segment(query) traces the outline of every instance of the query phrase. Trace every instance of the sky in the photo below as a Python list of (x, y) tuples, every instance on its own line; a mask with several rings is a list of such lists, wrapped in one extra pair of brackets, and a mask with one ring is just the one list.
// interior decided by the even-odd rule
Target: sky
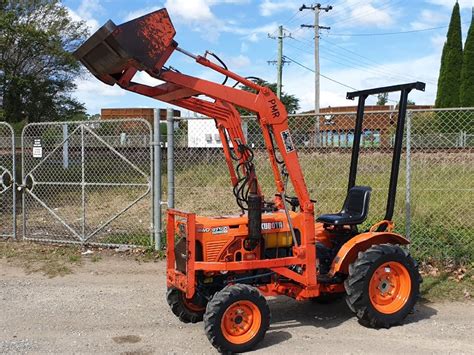
[[(177, 32), (175, 39), (180, 47), (195, 54), (203, 54), (207, 50), (214, 52), (225, 62), (229, 69), (243, 76), (256, 76), (271, 82), (276, 82), (277, 73), (276, 66), (268, 62), (277, 59), (277, 41), (271, 38), (277, 34), (278, 25), (284, 25), (286, 35), (291, 36), (284, 39), (283, 52), (290, 62), (283, 68), (283, 91), (300, 98), (301, 111), (314, 109), (314, 30), (300, 27), (301, 24), (313, 24), (315, 14), (310, 10), (298, 11), (304, 1), (284, 0), (166, 0), (162, 1), (142, 0), (63, 0), (74, 20), (84, 20), (92, 33), (110, 19), (117, 25), (166, 6)], [(426, 82), (426, 92), (413, 92), (409, 97), (418, 104), (434, 104), (441, 53), (446, 35), (454, 0), (334, 0), (321, 2), (322, 6), (331, 5), (333, 10), (321, 13), (320, 26), (330, 26), (331, 30), (321, 30), (320, 43), (321, 87), (320, 91), (321, 107), (353, 105), (354, 103), (345, 99), (346, 91), (418, 81)], [(87, 74), (77, 80), (77, 87), (74, 96), (84, 103), (89, 114), (99, 113), (101, 108), (145, 107), (164, 108), (170, 105), (107, 85)], [(219, 75), (199, 65), (180, 53), (174, 52), (168, 63), (183, 73), (218, 82), (222, 80)], [(459, 0), (464, 43), (472, 16), (473, 0)], [(135, 81), (151, 84), (160, 83), (143, 73), (139, 73)], [(376, 99), (371, 97), (367, 104), (374, 104)], [(183, 115), (193, 115), (184, 109)], [(389, 99), (398, 99), (394, 93)]]

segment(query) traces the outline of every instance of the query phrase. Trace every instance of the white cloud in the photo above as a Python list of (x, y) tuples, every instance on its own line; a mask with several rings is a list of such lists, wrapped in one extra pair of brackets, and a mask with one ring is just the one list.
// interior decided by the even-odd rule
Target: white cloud
[(238, 69), (247, 67), (251, 64), (251, 60), (248, 57), (241, 54), (235, 57), (231, 57), (228, 61), (227, 59), (227, 64), (230, 70), (234, 70), (234, 71)]
[(277, 25), (276, 21), (271, 23), (254, 28), (244, 28), (236, 26), (223, 25), (221, 28), (221, 31), (241, 35), (246, 39), (252, 42), (257, 42), (263, 37), (267, 37), (268, 33), (273, 33), (276, 27), (277, 29)]
[(142, 16), (160, 9), (161, 8), (163, 8), (160, 6), (154, 6), (150, 7), (143, 7), (136, 10), (130, 12), (125, 16), (124, 21), (129, 21)]
[[(435, 5), (443, 6), (452, 9), (455, 4), (456, 0), (427, 0), (427, 2), (432, 4)], [(470, 9), (474, 6), (474, 4), (472, 0), (458, 0), (458, 2), (461, 8), (465, 8)]]
[(136, 82), (144, 84), (150, 86), (155, 86), (159, 85), (163, 83), (163, 81), (157, 79), (151, 76), (147, 73), (143, 71), (139, 71), (135, 76), (133, 79), (134, 82)]
[(103, 11), (103, 9), (98, 0), (82, 0), (78, 8), (74, 10), (70, 8), (67, 8), (70, 16), (74, 21), (84, 21), (89, 29), (91, 33), (95, 32), (100, 26), (98, 21), (94, 18), (94, 14)]
[(207, 21), (215, 19), (210, 7), (210, 2), (206, 0), (195, 0), (191, 1), (187, 0), (166, 0), (165, 6), (173, 18), (179, 18), (183, 20), (196, 21)]
[(87, 74), (86, 76), (75, 81), (77, 88), (74, 93), (74, 95), (79, 101), (84, 103), (89, 113), (96, 113), (100, 112), (100, 109), (120, 102), (122, 97), (127, 93), (125, 91), (116, 85), (112, 86), (105, 84), (90, 74)]
[[(415, 60), (388, 63), (384, 63), (382, 68), (375, 66), (373, 70), (383, 70), (393, 72), (403, 72), (414, 80), (427, 81), (426, 92), (413, 91), (410, 95), (410, 99), (414, 100), (418, 104), (433, 104), (436, 96), (436, 79), (439, 69), (440, 56), (438, 52)], [(292, 63), (290, 66), (284, 68), (284, 91), (294, 95), (300, 99), (301, 110), (306, 111), (314, 109), (314, 74), (311, 72)], [(391, 79), (375, 74), (371, 74), (357, 69), (347, 68), (348, 69), (326, 70), (323, 66), (322, 73), (331, 78), (354, 88), (361, 89), (381, 86), (385, 86), (398, 83)], [(348, 106), (355, 105), (354, 101), (346, 100), (346, 92), (352, 90), (321, 77), (321, 91), (320, 98), (322, 107), (333, 106)], [(301, 59), (302, 63), (312, 68), (312, 58), (309, 56)], [(374, 98), (369, 98), (368, 104), (375, 103)], [(390, 99), (397, 100), (395, 95)]]
[(185, 0), (166, 0), (163, 6), (154, 6), (142, 8), (132, 11), (126, 15), (125, 20), (128, 21), (165, 7), (168, 11), (172, 19), (177, 18), (178, 20), (191, 21), (207, 21), (216, 19), (210, 7), (220, 4), (233, 4), (238, 5), (247, 3), (251, 0), (191, 0), (193, 1)]
[(373, 25), (377, 27), (384, 27), (392, 25), (395, 21), (393, 14), (394, 9), (388, 8), (378, 7), (371, 3), (366, 3), (353, 8), (351, 12), (352, 20), (354, 20), (354, 23), (361, 23), (369, 25)]
[(321, 16), (321, 22), (327, 21), (333, 24), (333, 28), (351, 28), (363, 26), (374, 26), (380, 28), (385, 28), (396, 24), (401, 14), (400, 8), (389, 2), (382, 0), (367, 0), (364, 2), (357, 0), (348, 0), (343, 4), (338, 6), (337, 4), (334, 6), (332, 11), (325, 13)]
[(296, 3), (293, 1), (263, 0), (259, 6), (261, 16), (272, 16), (279, 12), (281, 12), (287, 10), (294, 10), (296, 7)]
[(436, 26), (442, 24), (448, 24), (449, 18), (449, 13), (442, 11), (434, 11), (425, 9), (421, 11), (419, 18), (411, 23), (411, 28), (415, 30), (424, 29)]
[(444, 44), (446, 41), (446, 35), (435, 35), (431, 37), (430, 40), (432, 44), (435, 48), (442, 48)]
[[(224, 32), (235, 33), (249, 37), (249, 40), (257, 41), (260, 37), (258, 35), (268, 30), (269, 26), (263, 26), (253, 29), (248, 29), (239, 27), (238, 22), (231, 20), (223, 20), (217, 17), (212, 11), (212, 7), (221, 4), (230, 4), (239, 5), (249, 3), (251, 0), (195, 0), (191, 1), (187, 0), (166, 0), (163, 7), (167, 9), (173, 22), (188, 25), (193, 31), (202, 33), (208, 41), (216, 41), (219, 37), (220, 33)], [(162, 6), (154, 6), (136, 10), (129, 13), (125, 16), (125, 22), (162, 8)]]

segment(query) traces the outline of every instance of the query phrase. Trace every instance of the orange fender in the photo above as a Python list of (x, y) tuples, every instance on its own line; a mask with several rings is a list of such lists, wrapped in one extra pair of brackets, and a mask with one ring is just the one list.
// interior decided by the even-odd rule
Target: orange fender
[(410, 243), (408, 239), (399, 234), (388, 232), (367, 232), (355, 236), (343, 245), (334, 259), (331, 268), (330, 274), (333, 275), (337, 273), (342, 273), (347, 274), (349, 265), (357, 258), (359, 252), (369, 249), (372, 245), (389, 243), (405, 245)]

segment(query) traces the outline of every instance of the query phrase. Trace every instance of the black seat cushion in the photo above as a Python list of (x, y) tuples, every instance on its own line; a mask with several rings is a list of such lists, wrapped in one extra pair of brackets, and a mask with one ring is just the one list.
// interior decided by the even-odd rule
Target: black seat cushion
[(349, 190), (342, 209), (339, 213), (331, 214), (324, 214), (318, 217), (316, 221), (331, 225), (341, 226), (344, 225), (355, 225), (363, 223), (367, 217), (368, 213), (371, 189), (369, 186), (354, 186)]

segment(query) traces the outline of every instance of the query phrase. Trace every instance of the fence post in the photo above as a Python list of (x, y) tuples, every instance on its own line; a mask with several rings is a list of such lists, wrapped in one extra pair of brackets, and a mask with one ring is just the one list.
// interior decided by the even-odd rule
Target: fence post
[(174, 180), (174, 111), (172, 108), (168, 108), (167, 111), (167, 177), (168, 187), (167, 191), (168, 199), (168, 208), (174, 208), (174, 195), (175, 191)]
[(64, 123), (62, 127), (63, 131), (63, 142), (64, 140), (63, 149), (63, 169), (65, 169), (65, 170), (69, 168), (69, 151), (68, 128), (68, 124), (66, 123)]
[(17, 240), (17, 231), (16, 198), (17, 185), (16, 158), (16, 150), (15, 133), (12, 127), (10, 126), (9, 126), (11, 131), (12, 157), (12, 196), (13, 202), (12, 200), (13, 218), (13, 225), (12, 229), (13, 239)]
[(406, 118), (406, 177), (405, 200), (405, 233), (406, 237), (410, 240), (411, 226), (411, 129), (412, 111), (408, 110)]
[(153, 201), (153, 228), (155, 243), (155, 250), (161, 250), (161, 234), (162, 230), (161, 221), (161, 197), (162, 193), (161, 188), (161, 143), (159, 111), (158, 109), (154, 109), (153, 128)]

